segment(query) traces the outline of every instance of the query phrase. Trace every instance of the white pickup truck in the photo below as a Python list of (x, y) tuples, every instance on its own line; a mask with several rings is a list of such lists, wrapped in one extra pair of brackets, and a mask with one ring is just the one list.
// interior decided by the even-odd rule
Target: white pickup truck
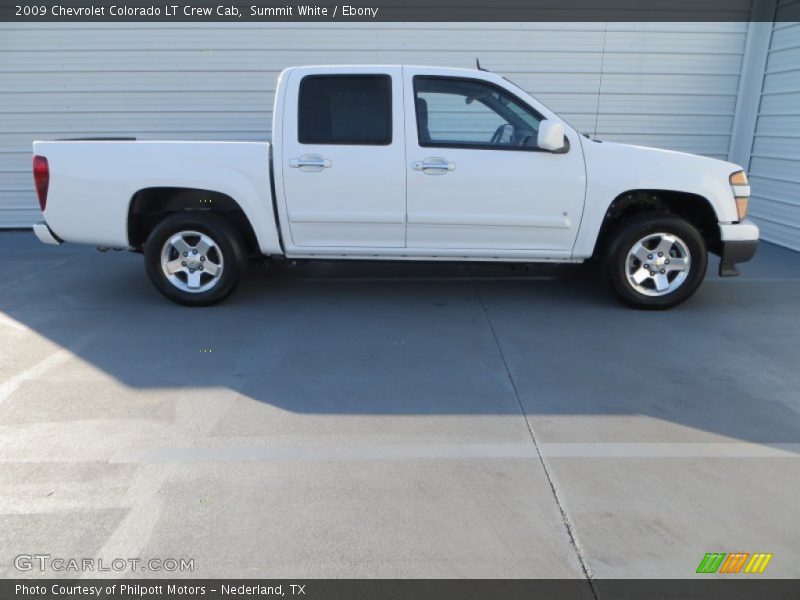
[(588, 139), (508, 79), (486, 71), (414, 66), (317, 66), (287, 68), (279, 76), (273, 115), (273, 142), (206, 142), (107, 140), (34, 141), (34, 179), (44, 220), (33, 228), (44, 243), (74, 242), (143, 252), (149, 278), (167, 298), (188, 305), (209, 305), (232, 293), (251, 256), (276, 259), (539, 262), (576, 263), (595, 258), (605, 267), (613, 290), (626, 302), (641, 308), (669, 308), (689, 298), (704, 279), (708, 251), (720, 255), (720, 275), (737, 275), (735, 263), (751, 259), (758, 243), (758, 228), (745, 218), (751, 188), (741, 166), (705, 157)]

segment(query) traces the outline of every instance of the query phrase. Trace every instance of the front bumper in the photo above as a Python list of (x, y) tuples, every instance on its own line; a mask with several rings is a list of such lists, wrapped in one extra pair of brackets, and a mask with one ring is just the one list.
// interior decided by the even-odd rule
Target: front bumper
[(755, 255), (759, 239), (759, 230), (757, 225), (746, 219), (736, 224), (720, 224), (721, 240), (719, 274), (722, 277), (738, 276), (740, 274), (735, 264), (748, 261)]
[(63, 241), (53, 233), (45, 222), (38, 222), (33, 225), (33, 231), (40, 242), (51, 245), (60, 245)]

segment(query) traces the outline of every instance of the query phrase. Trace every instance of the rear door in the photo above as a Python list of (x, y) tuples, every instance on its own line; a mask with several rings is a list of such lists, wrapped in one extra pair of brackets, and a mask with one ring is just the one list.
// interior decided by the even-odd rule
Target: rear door
[(332, 69), (296, 69), (291, 71), (283, 107), (284, 113), (281, 162), (284, 196), (292, 245), (307, 248), (402, 248), (405, 243), (406, 194), (402, 71), (400, 67), (347, 67)]

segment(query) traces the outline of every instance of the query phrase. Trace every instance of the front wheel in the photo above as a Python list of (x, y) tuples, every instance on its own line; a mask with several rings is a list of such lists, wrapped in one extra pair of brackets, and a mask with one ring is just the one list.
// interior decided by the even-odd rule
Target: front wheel
[(707, 266), (707, 252), (704, 240), (696, 228), (686, 220), (672, 215), (655, 215), (651, 213), (638, 216), (622, 223), (612, 241), (607, 254), (607, 268), (611, 286), (619, 297), (634, 307), (648, 309), (667, 309), (682, 303), (695, 292), (704, 278)]
[(245, 255), (240, 235), (226, 220), (207, 213), (190, 211), (175, 214), (166, 218), (153, 229), (145, 245), (144, 254), (147, 273), (154, 285), (164, 296), (177, 303), (193, 306), (204, 306), (220, 302), (234, 291), (245, 265)]

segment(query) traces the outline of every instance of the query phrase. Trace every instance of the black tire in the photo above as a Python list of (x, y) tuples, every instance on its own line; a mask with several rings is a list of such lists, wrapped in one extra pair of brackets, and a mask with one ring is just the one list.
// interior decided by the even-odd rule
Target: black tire
[[(190, 306), (207, 306), (221, 302), (233, 292), (246, 268), (246, 256), (241, 236), (237, 230), (225, 220), (212, 214), (198, 211), (187, 211), (168, 216), (152, 230), (143, 249), (147, 274), (154, 285), (165, 297), (179, 304)], [(170, 276), (162, 265), (162, 253), (168, 253), (169, 263), (177, 261), (186, 267)], [(182, 241), (188, 245), (186, 261), (181, 261), (182, 255), (172, 244), (166, 245), (171, 238), (179, 235), (178, 244)], [(199, 278), (197, 289), (190, 289), (189, 276)], [(205, 243), (201, 246), (202, 238), (191, 233), (203, 234), (214, 246)], [(216, 276), (209, 275), (212, 265), (218, 272)], [(193, 239), (200, 252), (199, 257), (192, 244)], [(211, 248), (206, 254), (203, 248)]]
[[(691, 223), (677, 216), (660, 213), (646, 213), (631, 218), (621, 223), (613, 234), (605, 256), (605, 265), (612, 289), (626, 303), (636, 308), (659, 310), (667, 309), (682, 303), (694, 294), (704, 278), (708, 261), (706, 244), (700, 233)], [(658, 242), (662, 240), (664, 245), (670, 244), (670, 238), (659, 237), (659, 234), (668, 234), (678, 240), (664, 256), (658, 256)], [(638, 257), (628, 255), (639, 241), (646, 240), (644, 250), (639, 250), (644, 261), (653, 260), (661, 264), (649, 262), (640, 263)], [(679, 261), (684, 265), (683, 252), (689, 253), (688, 267), (681, 271), (674, 271)], [(629, 273), (632, 278), (646, 276), (645, 280), (638, 283), (629, 279)]]

